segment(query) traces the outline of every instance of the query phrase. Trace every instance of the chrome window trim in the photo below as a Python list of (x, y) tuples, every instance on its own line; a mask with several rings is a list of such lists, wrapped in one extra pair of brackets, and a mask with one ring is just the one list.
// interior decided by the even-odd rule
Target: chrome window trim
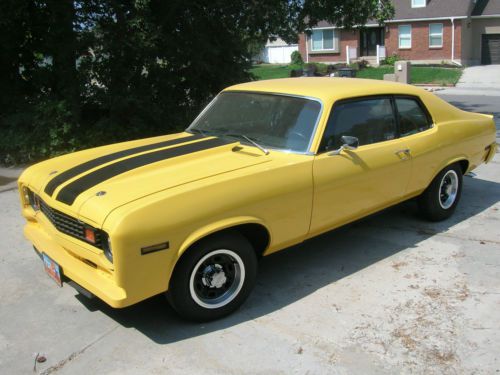
[[(288, 149), (277, 148), (266, 146), (268, 150), (278, 151), (280, 152), (301, 155), (315, 155), (315, 153), (311, 151), (311, 148), (321, 119), (323, 114), (324, 109), (324, 105), (322, 100), (315, 97), (284, 93), (268, 91), (246, 90), (225, 90), (216, 95), (211, 101), (200, 113), (193, 121), (185, 131), (191, 133), (189, 130), (194, 123), (211, 107), (217, 98), (222, 94), (227, 92), (236, 93), (252, 93), (291, 97), (296, 98), (304, 99), (314, 101), (320, 104), (320, 109), (315, 123), (312, 130), (308, 145), (306, 149), (308, 151), (301, 151), (301, 152)], [(254, 147), (253, 145), (250, 146)]]
[[(428, 128), (413, 134), (402, 136), (399, 132), (399, 124), (397, 121), (398, 137), (394, 139), (401, 139), (426, 132), (436, 127), (436, 123), (431, 112), (420, 95), (414, 94), (400, 93), (393, 92), (389, 93), (354, 96), (336, 100), (332, 105), (328, 118), (326, 120), (325, 126), (320, 141), (317, 153), (312, 155), (321, 155), (326, 153), (328, 151), (321, 151), (321, 144), (331, 116), (332, 116), (335, 106), (344, 102), (366, 100), (373, 100), (379, 98), (390, 98), (394, 106), (394, 111), (397, 111), (396, 100), (398, 98), (415, 100), (426, 116), (430, 124)], [(371, 144), (358, 146), (363, 147)], [(381, 143), (380, 141), (375, 143)], [(391, 140), (386, 140), (386, 142)]]

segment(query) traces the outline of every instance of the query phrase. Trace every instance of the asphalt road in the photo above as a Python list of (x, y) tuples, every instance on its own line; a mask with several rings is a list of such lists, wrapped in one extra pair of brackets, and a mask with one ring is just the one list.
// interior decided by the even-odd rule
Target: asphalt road
[[(497, 130), (500, 130), (500, 96), (484, 96), (476, 95), (478, 96), (466, 95), (457, 95), (441, 94), (439, 91), (435, 93), (445, 100), (454, 105), (464, 110), (474, 112), (493, 114), (494, 116), (497, 127)], [(500, 133), (497, 132), (497, 138)], [(498, 90), (500, 94), (500, 86)]]
[[(238, 312), (228, 318), (208, 324), (192, 324), (179, 320), (161, 295), (124, 310), (115, 310), (98, 301), (81, 298), (69, 285), (59, 289), (44, 273), (41, 262), (22, 235), (23, 221), (19, 212), (17, 190), (9, 188), (0, 193), (0, 372), (7, 374), (32, 374), (36, 353), (46, 357), (48, 361), (36, 365), (36, 372), (46, 374), (134, 374), (138, 373), (199, 374), (394, 374), (406, 373), (429, 374), (490, 374), (500, 372), (500, 207), (500, 158), (497, 154), (493, 162), (477, 169), (475, 178), (466, 178), (462, 199), (454, 216), (445, 222), (429, 224), (418, 217), (414, 203), (408, 202), (351, 225), (262, 260), (258, 282), (252, 296)], [(500, 98), (454, 96), (444, 98), (467, 110), (495, 113), (499, 130)]]

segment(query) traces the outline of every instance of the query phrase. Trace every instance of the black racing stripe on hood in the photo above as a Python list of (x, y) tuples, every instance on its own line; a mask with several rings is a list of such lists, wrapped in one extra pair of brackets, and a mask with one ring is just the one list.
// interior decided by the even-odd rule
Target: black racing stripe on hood
[(157, 151), (132, 157), (106, 166), (81, 177), (62, 188), (57, 196), (56, 200), (71, 206), (79, 195), (90, 188), (116, 176), (132, 170), (138, 168), (157, 162), (189, 154), (196, 152), (226, 145), (234, 142), (216, 138), (209, 139), (183, 145), (174, 148), (164, 149)]
[(90, 160), (69, 169), (56, 176), (49, 181), (44, 190), (46, 194), (51, 196), (58, 187), (74, 177), (79, 175), (108, 162), (145, 151), (171, 146), (178, 144), (203, 138), (203, 135), (191, 135), (175, 139), (141, 146), (119, 151)]

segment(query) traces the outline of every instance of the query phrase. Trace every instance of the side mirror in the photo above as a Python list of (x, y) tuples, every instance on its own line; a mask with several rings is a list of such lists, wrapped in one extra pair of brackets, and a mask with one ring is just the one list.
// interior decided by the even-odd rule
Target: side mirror
[(341, 137), (342, 145), (339, 149), (335, 150), (328, 154), (329, 155), (338, 155), (344, 150), (354, 150), (358, 148), (359, 144), (359, 140), (357, 137), (349, 136), (343, 136)]
[(349, 136), (343, 136), (342, 135), (341, 140), (346, 149), (351, 149), (353, 150), (359, 147), (359, 141), (357, 137)]

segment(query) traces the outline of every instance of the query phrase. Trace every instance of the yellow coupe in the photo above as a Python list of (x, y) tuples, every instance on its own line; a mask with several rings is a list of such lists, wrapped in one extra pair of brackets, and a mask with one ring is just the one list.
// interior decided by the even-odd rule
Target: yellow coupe
[(97, 296), (113, 307), (124, 307), (165, 292), (173, 307), (184, 317), (195, 320), (217, 319), (233, 311), (247, 298), (256, 280), (258, 258), (270, 254), (408, 199), (416, 197), (423, 215), (431, 220), (444, 220), (454, 212), (460, 198), (463, 174), (492, 159), (497, 149), (493, 116), (463, 112), (430, 93), (412, 86), (380, 81), (342, 78), (294, 78), (245, 83), (227, 88), (212, 101), (183, 133), (121, 143), (77, 152), (42, 162), (27, 168), (19, 180), (23, 214), (28, 221), (23, 231), (43, 261), (46, 271), (59, 284), (69, 282), (84, 294)]

